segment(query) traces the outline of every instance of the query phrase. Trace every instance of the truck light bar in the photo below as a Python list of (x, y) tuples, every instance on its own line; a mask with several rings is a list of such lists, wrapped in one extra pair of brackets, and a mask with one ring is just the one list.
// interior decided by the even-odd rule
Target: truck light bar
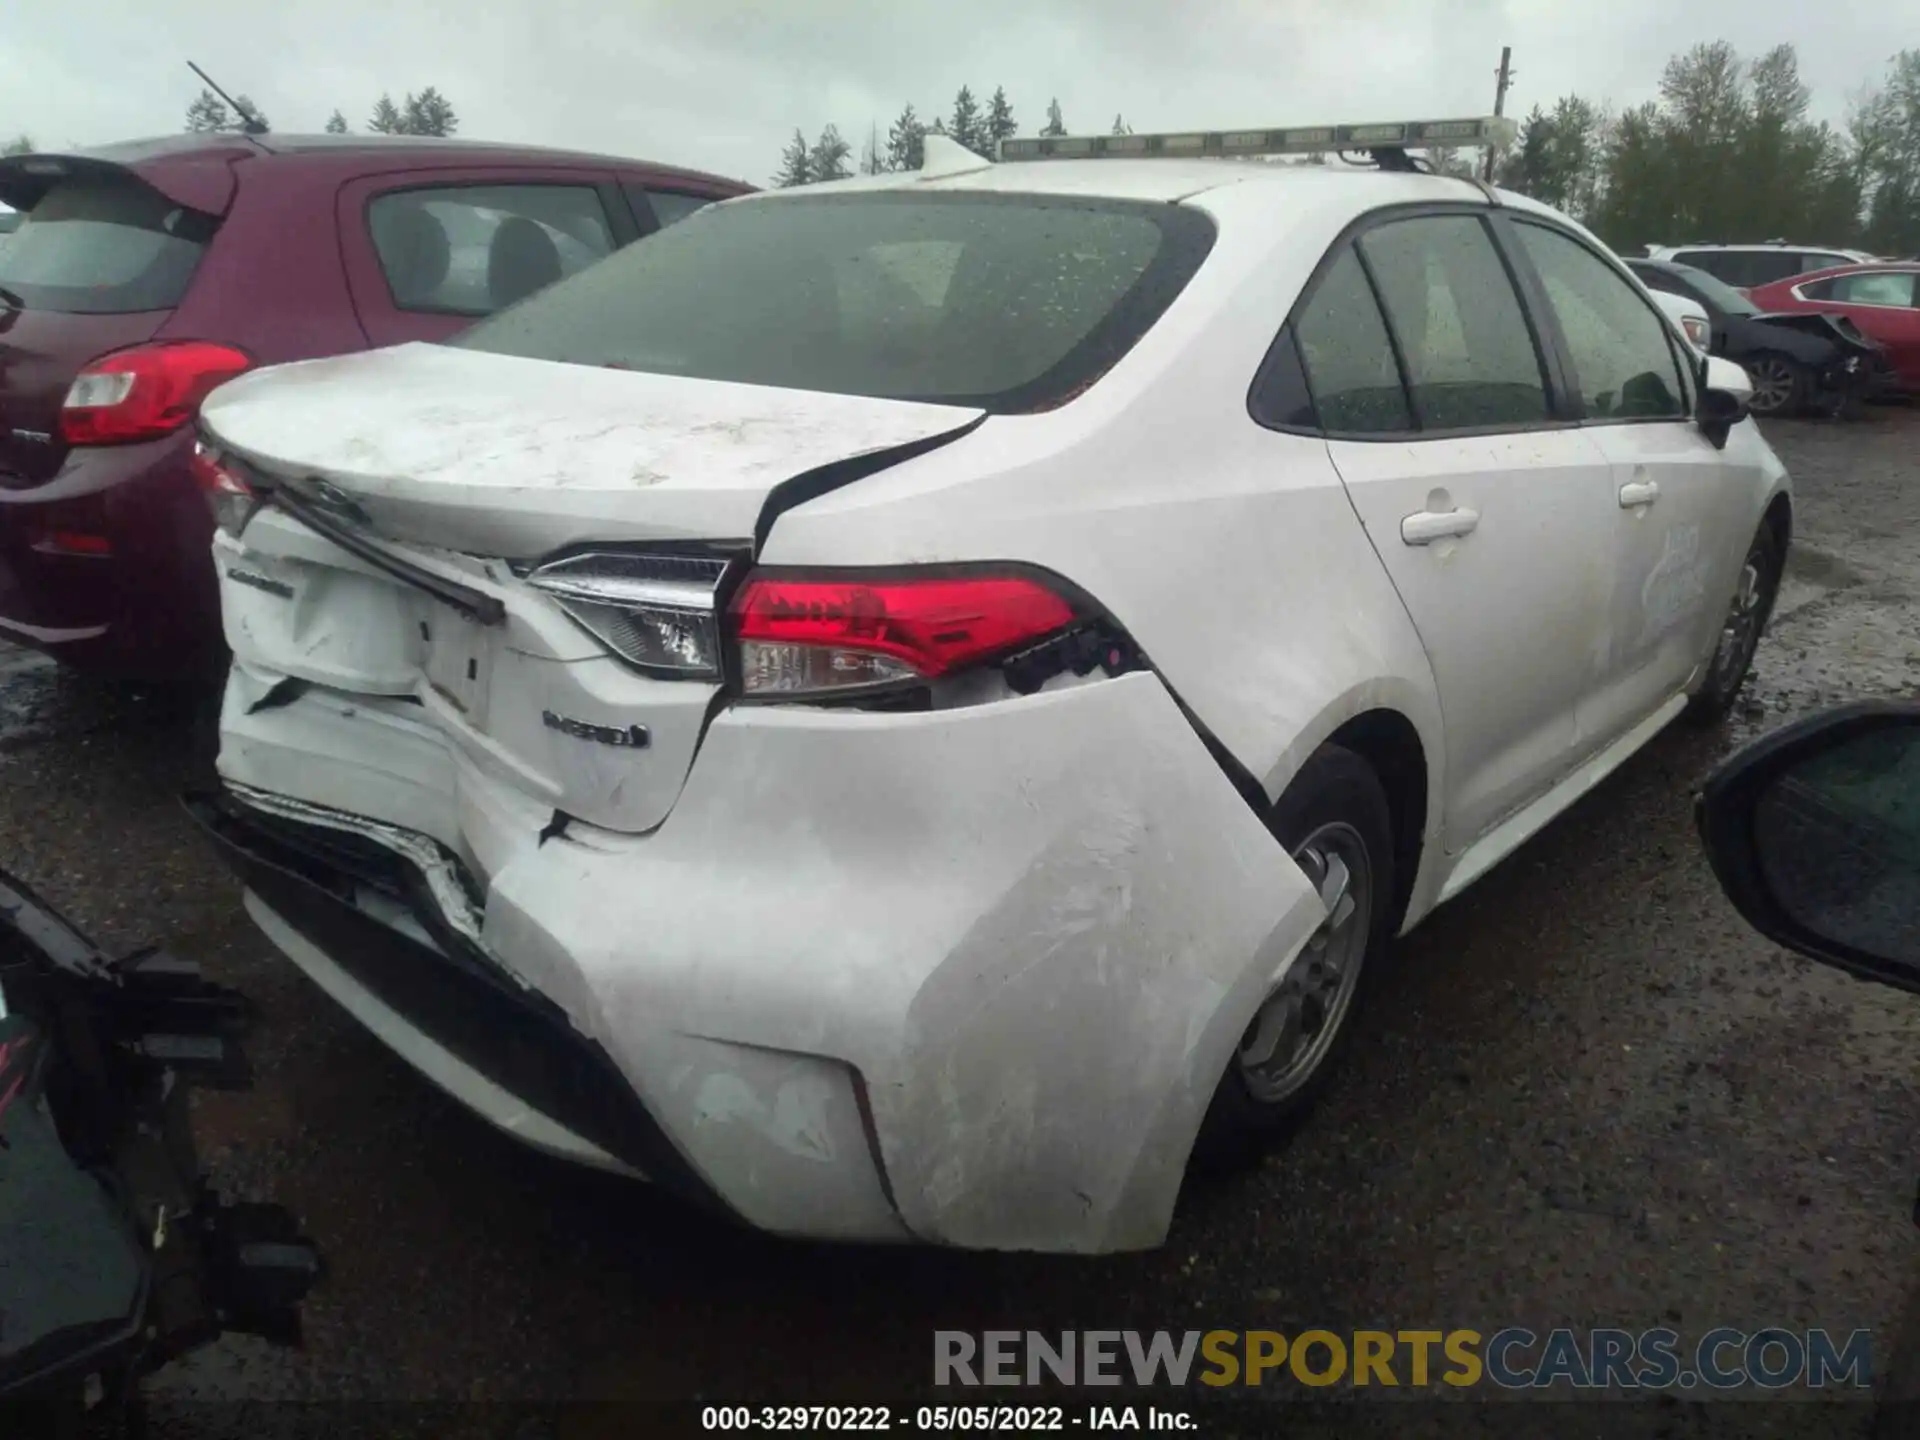
[(1171, 158), (1277, 156), (1353, 150), (1416, 149), (1439, 146), (1474, 147), (1511, 144), (1518, 136), (1518, 122), (1508, 117), (1488, 116), (1472, 118), (1278, 129), (1005, 139), (998, 143), (998, 157), (1002, 162), (1076, 158)]

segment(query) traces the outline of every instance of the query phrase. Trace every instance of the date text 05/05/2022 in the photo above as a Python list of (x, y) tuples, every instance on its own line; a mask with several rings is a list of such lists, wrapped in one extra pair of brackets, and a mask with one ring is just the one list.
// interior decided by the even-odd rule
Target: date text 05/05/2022
[(1152, 1405), (1036, 1405), (947, 1405), (908, 1407), (874, 1406), (705, 1406), (701, 1413), (702, 1429), (715, 1432), (830, 1433), (882, 1431), (912, 1434), (1143, 1431), (1174, 1433), (1196, 1431), (1197, 1423), (1189, 1411)]

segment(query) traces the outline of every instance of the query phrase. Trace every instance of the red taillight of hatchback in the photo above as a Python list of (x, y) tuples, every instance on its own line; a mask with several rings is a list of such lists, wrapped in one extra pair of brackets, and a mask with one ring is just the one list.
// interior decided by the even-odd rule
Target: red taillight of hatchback
[(1075, 624), (1081, 616), (1073, 603), (1038, 579), (1023, 573), (843, 576), (800, 575), (760, 570), (748, 575), (729, 606), (743, 690), (749, 696), (800, 696), (942, 678), (1030, 646)]
[(192, 419), (202, 401), (216, 386), (251, 367), (250, 357), (233, 347), (203, 341), (179, 341), (143, 345), (100, 356), (80, 372), (68, 390), (60, 416), (62, 436), (69, 445), (105, 445), (158, 438), (176, 430)]

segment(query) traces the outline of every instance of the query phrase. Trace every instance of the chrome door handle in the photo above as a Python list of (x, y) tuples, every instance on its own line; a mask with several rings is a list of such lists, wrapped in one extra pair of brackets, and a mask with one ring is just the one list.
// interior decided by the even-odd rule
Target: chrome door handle
[(1423, 511), (1404, 518), (1401, 525), (1402, 542), (1412, 546), (1423, 546), (1440, 539), (1465, 536), (1476, 528), (1480, 517), (1476, 510), (1457, 508), (1446, 512)]
[(1631, 482), (1622, 486), (1618, 493), (1620, 508), (1627, 509), (1650, 505), (1656, 500), (1659, 494), (1658, 483), (1650, 480), (1642, 482)]

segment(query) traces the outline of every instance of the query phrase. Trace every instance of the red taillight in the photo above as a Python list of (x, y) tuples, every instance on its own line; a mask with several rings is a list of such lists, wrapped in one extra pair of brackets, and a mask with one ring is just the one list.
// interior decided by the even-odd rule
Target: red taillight
[(796, 577), (760, 571), (745, 579), (731, 606), (734, 634), (739, 643), (743, 684), (747, 694), (791, 694), (941, 677), (1038, 641), (1072, 624), (1078, 617), (1073, 604), (1035, 578), (1017, 574), (942, 575), (923, 578)]
[(217, 385), (249, 368), (251, 361), (243, 352), (228, 346), (200, 341), (177, 341), (138, 346), (101, 356), (83, 369), (70, 386), (61, 413), (61, 435), (71, 445), (112, 444), (155, 438), (173, 432), (192, 418), (201, 402)]

